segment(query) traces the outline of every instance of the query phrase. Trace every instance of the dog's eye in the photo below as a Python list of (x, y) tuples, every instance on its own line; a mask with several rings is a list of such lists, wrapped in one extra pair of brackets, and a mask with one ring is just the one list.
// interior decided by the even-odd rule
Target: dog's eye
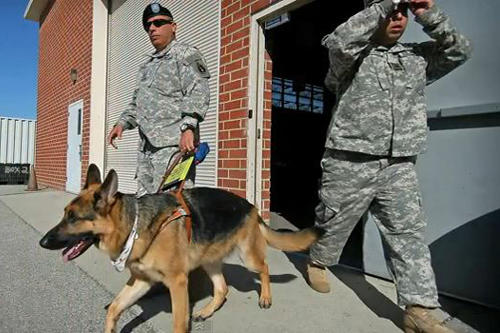
[(75, 222), (77, 219), (77, 218), (74, 213), (74, 212), (70, 210), (70, 211), (67, 212), (67, 216), (66, 217), (68, 222), (71, 223)]

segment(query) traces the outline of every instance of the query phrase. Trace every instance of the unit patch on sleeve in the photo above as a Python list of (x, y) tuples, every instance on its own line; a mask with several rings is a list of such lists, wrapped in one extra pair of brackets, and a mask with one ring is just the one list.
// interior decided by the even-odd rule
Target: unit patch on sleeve
[(191, 66), (198, 75), (204, 78), (210, 78), (210, 74), (206, 65), (200, 54), (193, 54), (185, 59), (185, 64), (187, 64)]

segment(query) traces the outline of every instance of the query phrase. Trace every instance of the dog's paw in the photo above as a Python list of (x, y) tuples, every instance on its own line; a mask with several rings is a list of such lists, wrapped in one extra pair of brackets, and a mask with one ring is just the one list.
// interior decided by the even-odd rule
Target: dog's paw
[(259, 300), (259, 307), (263, 309), (267, 309), (271, 307), (272, 303), (272, 301), (271, 297), (263, 297), (261, 296)]
[(192, 316), (192, 321), (195, 322), (201, 322), (205, 321), (208, 317), (204, 317), (200, 315), (196, 315), (196, 314)]
[(211, 313), (207, 312), (202, 310), (195, 312), (192, 316), (192, 320), (195, 322), (200, 322), (204, 321), (210, 317), (212, 316), (213, 312)]

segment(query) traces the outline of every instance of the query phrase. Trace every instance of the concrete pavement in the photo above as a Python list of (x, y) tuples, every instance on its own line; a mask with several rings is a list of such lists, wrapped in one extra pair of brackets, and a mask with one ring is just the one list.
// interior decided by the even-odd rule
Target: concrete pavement
[[(35, 230), (0, 201), (0, 215), (2, 240), (0, 244), (0, 308), (2, 309), (0, 319), (0, 332), (6, 333), (51, 332), (57, 333), (78, 332), (100, 332), (104, 326), (105, 306), (112, 300), (113, 295), (84, 271), (74, 264), (63, 265), (59, 257), (41, 248), (37, 244), (40, 238), (40, 233)], [(136, 307), (124, 314), (126, 318), (121, 322), (120, 329), (125, 328), (128, 322), (133, 322), (140, 312), (140, 308)], [(149, 324), (140, 322), (135, 331), (140, 332), (155, 332)]]
[[(224, 273), (230, 289), (227, 301), (213, 317), (205, 322), (193, 324), (192, 331), (220, 333), (235, 332), (400, 332), (402, 311), (395, 303), (395, 286), (390, 282), (371, 277), (340, 267), (333, 268), (331, 276), (333, 292), (329, 294), (318, 294), (308, 287), (304, 279), (305, 257), (269, 249), (268, 253), (273, 299), (273, 307), (268, 310), (262, 310), (257, 306), (259, 285), (257, 275), (249, 272), (242, 266), (237, 256), (231, 256), (226, 262)], [(1, 267), (15, 268), (19, 279), (8, 287), (9, 301), (1, 306), (21, 311), (28, 302), (42, 318), (63, 311), (76, 326), (66, 332), (78, 332), (75, 328), (92, 324), (94, 328), (103, 323), (105, 313), (102, 309), (122, 287), (128, 279), (128, 272), (119, 273), (114, 270), (105, 255), (93, 248), (73, 262), (64, 264), (59, 251), (48, 251), (40, 248), (37, 243), (41, 235), (57, 223), (62, 215), (63, 207), (75, 196), (64, 192), (52, 191), (24, 192), (24, 186), (0, 186), (1, 231), (3, 235), (12, 235), (8, 242), (2, 242)], [(169, 332), (171, 328), (171, 309), (168, 295), (160, 285), (121, 317), (119, 325), (123, 332), (142, 332), (152, 330), (159, 332)], [(443, 304), (454, 316), (447, 324), (461, 332), (494, 332), (499, 323), (497, 311), (443, 298)], [(190, 278), (190, 298), (195, 310), (208, 302), (212, 289), (209, 281), (203, 272), (195, 271)], [(0, 319), (0, 331), (20, 325), (21, 320), (13, 315)], [(36, 320), (24, 320), (23, 330), (15, 330), (11, 332), (30, 332), (31, 325), (39, 331)], [(64, 284), (66, 310), (62, 309), (60, 296), (57, 291)], [(14, 279), (1, 272), (0, 279), (2, 285)], [(43, 268), (51, 269), (40, 280), (38, 270)], [(285, 223), (275, 216), (272, 223), (281, 226)], [(66, 279), (58, 281), (58, 276), (71, 276), (71, 283)], [(13, 253), (21, 253), (30, 260), (24, 260)], [(81, 329), (86, 332), (99, 330)], [(32, 312), (23, 315), (31, 316)]]

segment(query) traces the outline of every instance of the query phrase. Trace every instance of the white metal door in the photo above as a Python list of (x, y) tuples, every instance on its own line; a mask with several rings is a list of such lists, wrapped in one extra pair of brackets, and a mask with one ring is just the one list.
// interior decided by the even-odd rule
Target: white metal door
[(66, 191), (73, 193), (79, 193), (81, 184), (81, 170), (82, 148), (82, 123), (83, 101), (79, 101), (72, 104), (68, 107), (68, 120), (67, 153), (67, 165), (66, 174), (67, 178), (66, 183)]

